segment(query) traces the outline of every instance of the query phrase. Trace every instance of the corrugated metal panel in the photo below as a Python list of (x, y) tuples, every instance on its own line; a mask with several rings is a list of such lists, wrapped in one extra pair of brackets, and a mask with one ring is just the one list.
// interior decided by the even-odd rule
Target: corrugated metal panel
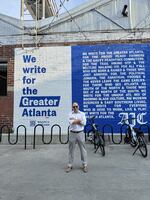
[[(96, 7), (88, 10), (85, 11), (87, 12), (83, 12), (84, 9), (80, 11), (76, 17), (72, 17), (72, 20), (66, 19), (68, 20), (63, 20), (62, 21), (63, 17), (59, 19), (54, 23), (50, 29), (50, 31), (62, 32), (63, 31), (79, 31), (78, 26), (84, 31), (95, 30), (103, 30), (118, 29), (118, 27), (122, 27), (125, 29), (130, 29), (130, 14), (129, 17), (124, 17), (121, 13), (124, 6), (126, 3), (129, 7), (129, 0), (118, 0), (116, 1), (108, 1), (110, 2), (106, 4), (102, 3), (104, 4), (99, 3), (99, 6)], [(74, 13), (76, 13), (76, 10), (73, 10), (72, 13), (70, 11), (71, 16), (74, 16)], [(78, 25), (77, 27), (76, 22)]]
[[(89, 41), (94, 40), (106, 40), (117, 39), (140, 38), (144, 38), (149, 37), (149, 30), (145, 30), (145, 28), (150, 28), (150, 0), (102, 0), (92, 0), (72, 10), (67, 13), (61, 15), (57, 18), (53, 17), (38, 21), (38, 29), (40, 36), (37, 36), (37, 40), (44, 43), (48, 40), (55, 42), (55, 41), (60, 42), (82, 41), (88, 38)], [(4, 40), (7, 44), (20, 43), (24, 38), (24, 43), (31, 43), (35, 41), (35, 22), (31, 21), (30, 22), (26, 21), (24, 23), (25, 27), (24, 33), (29, 35), (20, 36), (16, 36), (12, 39), (11, 35), (16, 34), (23, 34), (22, 28), (21, 21), (2, 15), (0, 15), (0, 35), (4, 35), (5, 34), (11, 36), (6, 38), (0, 36), (0, 40), (0, 41)], [(124, 5), (127, 5), (128, 17), (123, 17), (122, 12)], [(138, 28), (144, 28), (139, 31), (138, 29), (131, 32), (134, 27)], [(43, 38), (42, 34), (45, 35)], [(96, 33), (98, 34), (96, 37)]]
[(149, 18), (150, 14), (150, 1), (148, 0), (132, 0), (132, 1), (130, 0), (131, 4), (130, 3), (131, 9), (131, 16), (132, 16), (131, 18), (132, 28), (138, 28), (142, 27), (143, 29), (145, 24), (145, 28), (148, 21), (149, 25), (150, 28), (150, 22)]
[(3, 35), (12, 34), (16, 34), (20, 32), (21, 28), (21, 22), (18, 20), (8, 17), (4, 15), (1, 15), (0, 13), (0, 36)]

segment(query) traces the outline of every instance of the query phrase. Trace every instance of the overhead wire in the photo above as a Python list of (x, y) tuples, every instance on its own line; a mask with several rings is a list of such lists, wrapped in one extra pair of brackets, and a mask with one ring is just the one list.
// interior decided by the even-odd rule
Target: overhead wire
[[(50, 28), (56, 17), (58, 17), (59, 13), (62, 8), (63, 4), (67, 1), (69, 0), (62, 0), (64, 1), (59, 3), (61, 3), (59, 6), (59, 10), (58, 8), (55, 16), (54, 14), (54, 18), (53, 16), (52, 20), (49, 25), (47, 25), (43, 27), (42, 28), (42, 29), (39, 29), (37, 34), (38, 34), (39, 37), (40, 34), (39, 34), (42, 30), (43, 31), (43, 28), (45, 30), (49, 28)], [(40, 43), (42, 39), (43, 39), (45, 34), (41, 34), (41, 36), (41, 38), (40, 38), (38, 43)], [(55, 3), (56, 3), (56, 2), (55, 1)]]
[(53, 17), (50, 23), (50, 24), (43, 26), (40, 30), (39, 28), (39, 32), (43, 31), (49, 28), (50, 28), (54, 21), (55, 21), (56, 17), (58, 17), (59, 14), (61, 9), (62, 9), (62, 8), (64, 4), (67, 0), (63, 0), (63, 2), (61, 1), (58, 9), (56, 13)]
[[(83, 35), (85, 39), (89, 41), (89, 39), (88, 39), (86, 34), (85, 33), (81, 28), (78, 23), (74, 20), (74, 18), (67, 8), (65, 7), (64, 2), (65, 4), (65, 0), (64, 0), (64, 1), (60, 0), (60, 8), (63, 7), (70, 17), (73, 22), (74, 22), (78, 29), (81, 34)], [(43, 26), (42, 29), (39, 29), (39, 33), (43, 31), (45, 31), (50, 28), (52, 27), (52, 23), (53, 23), (55, 19), (55, 15), (51, 22), (48, 26)], [(104, 6), (108, 4), (113, 1), (115, 0), (111, 0), (109, 1), (104, 3), (100, 5), (100, 7)], [(68, 0), (66, 0), (66, 1), (70, 1)], [(59, 14), (59, 11), (58, 12)], [(45, 36), (45, 33), (44, 34)]]
[[(74, 19), (70, 12), (69, 11), (65, 6), (64, 4), (66, 1), (67, 0), (62, 0), (64, 1), (60, 0), (60, 7), (57, 12), (56, 14), (58, 15), (61, 8), (63, 7), (66, 12), (67, 12), (70, 17), (70, 18), (74, 23), (77, 27), (80, 33), (84, 36), (85, 40), (89, 40), (86, 35), (82, 30), (80, 26), (78, 24)], [(54, 21), (56, 16), (54, 16), (51, 22), (46, 29), (51, 27), (51, 26)], [(44, 29), (45, 31), (45, 28)]]
[[(79, 30), (80, 33), (84, 36), (85, 40), (88, 40), (89, 42), (89, 40), (86, 35), (82, 30), (80, 26), (78, 24), (74, 19), (70, 12), (69, 11), (64, 5), (65, 4), (62, 5), (63, 7), (66, 11), (70, 17), (71, 19), (75, 24)], [(61, 3), (61, 0), (60, 1)]]

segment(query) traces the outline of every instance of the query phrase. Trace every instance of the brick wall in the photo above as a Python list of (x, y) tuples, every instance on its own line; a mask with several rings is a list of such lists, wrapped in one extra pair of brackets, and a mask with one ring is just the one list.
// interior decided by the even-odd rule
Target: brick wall
[(14, 69), (14, 47), (12, 46), (4, 46), (0, 47), (0, 59), (2, 59), (7, 60), (8, 64), (7, 75), (7, 96), (0, 96), (0, 126), (4, 125), (8, 125), (11, 129), (13, 122), (13, 88), (14, 82), (13, 77)]

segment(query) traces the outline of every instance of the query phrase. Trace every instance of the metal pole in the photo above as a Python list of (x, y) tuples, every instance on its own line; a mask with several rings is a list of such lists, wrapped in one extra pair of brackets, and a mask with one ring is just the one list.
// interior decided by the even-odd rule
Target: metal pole
[(22, 48), (24, 48), (24, 43), (23, 39), (24, 33), (24, 0), (21, 0), (20, 14), (21, 23), (22, 29)]
[(45, 2), (46, 4), (45, 0), (43, 0), (43, 5), (42, 3), (43, 8), (43, 12), (42, 15), (43, 13), (42, 19), (45, 19)]
[(132, 15), (133, 17), (132, 12), (132, 2), (133, 1), (129, 0), (129, 11), (128, 15), (129, 13), (130, 24), (130, 28), (133, 29), (133, 24)]
[(38, 17), (38, 1), (36, 0), (36, 22), (35, 20), (36, 24), (36, 30), (35, 28), (36, 34), (36, 39), (35, 37), (36, 41), (35, 40), (36, 43), (36, 49), (37, 47), (37, 35), (38, 23), (37, 25)]

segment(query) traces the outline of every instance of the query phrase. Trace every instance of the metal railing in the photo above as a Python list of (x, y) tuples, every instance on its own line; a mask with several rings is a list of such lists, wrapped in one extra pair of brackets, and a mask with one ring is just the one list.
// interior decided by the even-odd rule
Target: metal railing
[[(44, 126), (40, 124), (37, 124), (34, 128), (33, 142), (33, 149), (35, 149), (35, 146), (36, 134), (37, 127), (41, 127), (42, 129), (42, 137), (44, 133)], [(43, 137), (42, 138), (43, 140)]]
[(69, 126), (68, 128), (67, 139), (64, 143), (62, 140), (62, 130), (60, 126), (61, 125), (55, 124), (51, 127), (50, 135), (50, 139), (47, 143), (45, 140), (45, 137), (44, 126), (40, 124), (37, 124), (34, 128), (33, 144), (33, 149), (35, 149), (35, 148), (36, 135), (37, 127), (41, 127), (42, 129), (42, 140), (43, 144), (51, 144), (52, 140), (53, 142), (54, 128), (57, 128), (58, 129), (59, 141), (61, 144), (67, 144), (69, 141)]
[(1, 125), (0, 132), (0, 144), (2, 141), (2, 136), (4, 128), (6, 128), (9, 135), (10, 133), (10, 127), (9, 129), (8, 125), (3, 125), (2, 127)]
[(24, 128), (24, 147), (26, 150), (27, 142), (27, 130), (25, 126), (23, 125), (19, 125), (17, 128), (16, 134), (16, 138), (15, 142), (11, 142), (11, 140), (10, 135), (11, 135), (9, 131), (8, 136), (8, 140), (9, 144), (14, 145), (18, 143), (18, 140), (19, 130), (21, 127)]
[(11, 134), (12, 134), (9, 127), (7, 126), (9, 125), (3, 125), (0, 129), (0, 144), (2, 141), (3, 130), (6, 128), (7, 129), (8, 143), (12, 145), (14, 145), (18, 143), (19, 130), (22, 126), (24, 129), (24, 147), (26, 150), (27, 142), (27, 130), (25, 126), (23, 125), (19, 125), (17, 128), (16, 133), (15, 137), (16, 136), (15, 142), (12, 142), (11, 139)]
[[(33, 149), (35, 149), (36, 143), (37, 129), (39, 128), (41, 129), (42, 143), (47, 145), (52, 143), (53, 139), (54, 134), (54, 130), (57, 130), (59, 141), (62, 144), (67, 144), (69, 141), (69, 128), (68, 126), (67, 133), (67, 137), (66, 141), (63, 141), (62, 129), (60, 125), (56, 124), (53, 125), (50, 129), (50, 134), (48, 134), (46, 135), (50, 137), (48, 141), (45, 140), (45, 130), (43, 125), (42, 124), (38, 124), (34, 127), (33, 136)], [(18, 143), (18, 138), (20, 134), (21, 133), (20, 129), (23, 129), (23, 134), (20, 135), (23, 135), (24, 137), (24, 149), (28, 148), (27, 147), (27, 129), (25, 125), (19, 125), (16, 130), (15, 139), (15, 141), (12, 141), (11, 136), (14, 134), (12, 134), (8, 125), (4, 125), (0, 127), (0, 144), (2, 141), (3, 133), (4, 129), (8, 134), (8, 143), (12, 145), (14, 145)], [(124, 131), (123, 132), (124, 128), (126, 131), (129, 125), (125, 124), (121, 125), (120, 127), (119, 134), (116, 136), (121, 138), (117, 141), (114, 138), (114, 127), (110, 124), (106, 124), (102, 126), (101, 125), (102, 135), (104, 139), (105, 135), (110, 135), (111, 133), (111, 139), (114, 145), (115, 144), (121, 144), (122, 142)], [(147, 129), (148, 137), (148, 142), (150, 142), (150, 126), (146, 124), (144, 124), (139, 127), (140, 130)], [(85, 140), (88, 133), (88, 128), (89, 124), (88, 123), (85, 127)], [(109, 128), (109, 132), (108, 130)], [(39, 130), (38, 131), (39, 133)]]

